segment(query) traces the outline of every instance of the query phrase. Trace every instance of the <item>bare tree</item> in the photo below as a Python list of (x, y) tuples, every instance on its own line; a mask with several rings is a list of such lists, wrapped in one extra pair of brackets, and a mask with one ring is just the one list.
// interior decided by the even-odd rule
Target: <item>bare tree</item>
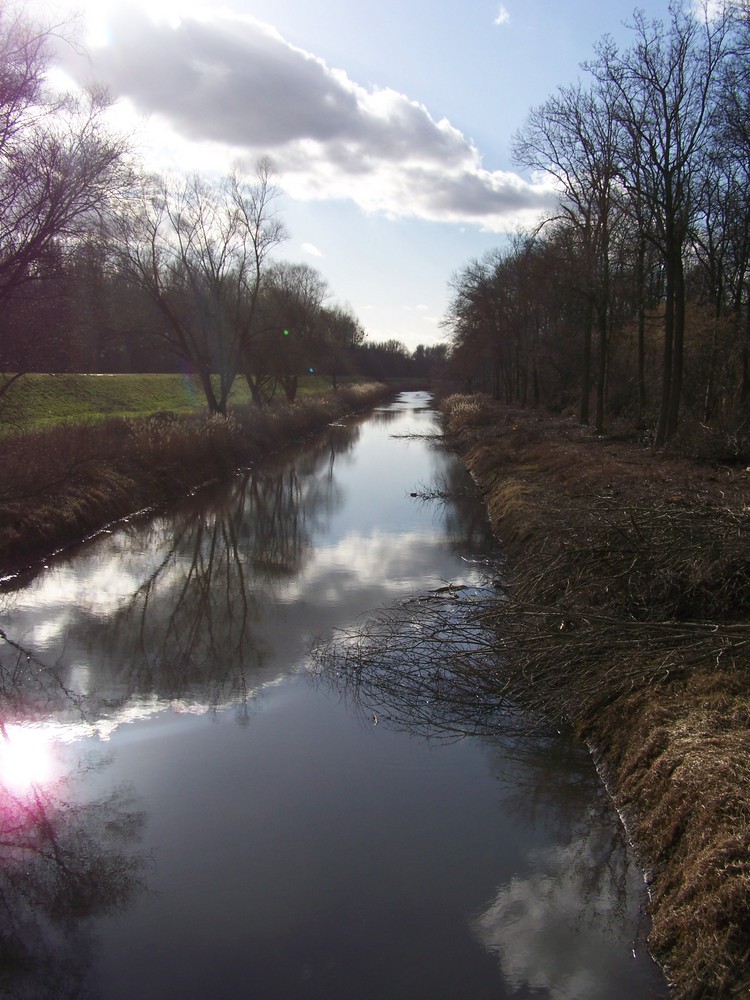
[[(538, 405), (558, 397), (559, 374), (550, 377), (551, 345), (570, 340), (571, 298), (567, 288), (575, 278), (576, 254), (569, 252), (559, 227), (543, 235), (518, 234), (506, 250), (489, 252), (480, 260), (471, 261), (450, 283), (455, 295), (443, 324), (452, 331), (451, 365), (464, 382), (465, 388), (491, 392), (495, 398), (511, 403)], [(575, 314), (575, 326), (580, 327), (580, 317)], [(557, 367), (565, 365), (559, 356)]]
[(345, 369), (347, 364), (351, 363), (355, 352), (365, 341), (365, 330), (349, 306), (334, 306), (322, 310), (320, 321), (322, 342), (321, 347), (320, 362), (331, 381), (334, 390), (338, 389), (338, 379)]
[(258, 303), (269, 254), (286, 236), (272, 208), (278, 192), (271, 184), (271, 165), (264, 159), (258, 165), (253, 183), (233, 174), (214, 184), (195, 174), (187, 178), (141, 177), (136, 191), (124, 205), (112, 237), (120, 269), (153, 300), (163, 322), (152, 332), (170, 346), (199, 377), (210, 412), (225, 413), (229, 394), (237, 374), (244, 370), (253, 338), (258, 334)]
[[(125, 138), (115, 136), (105, 127), (106, 96), (95, 91), (84, 97), (54, 97), (45, 91), (44, 77), (49, 63), (49, 45), (52, 29), (36, 24), (9, 4), (0, 1), (0, 322), (3, 308), (21, 286), (35, 279), (37, 266), (56, 244), (58, 253), (88, 237), (122, 180), (127, 146)], [(0, 396), (21, 373), (17, 372), (0, 384)]]
[(620, 212), (617, 202), (618, 148), (618, 123), (613, 112), (613, 104), (606, 83), (587, 90), (578, 85), (560, 88), (557, 94), (532, 111), (514, 139), (514, 155), (521, 164), (548, 172), (558, 184), (562, 219), (571, 229), (584, 264), (585, 285), (581, 290), (589, 305), (583, 331), (581, 367), (580, 421), (588, 424), (592, 347), (592, 326), (598, 330), (598, 352), (596, 430), (601, 433), (603, 426), (610, 324), (610, 257), (613, 234)]
[[(513, 354), (510, 343), (511, 332), (510, 305), (513, 294), (510, 283), (502, 276), (511, 255), (495, 250), (486, 253), (481, 260), (474, 259), (451, 278), (450, 287), (454, 293), (444, 325), (452, 330), (454, 361), (460, 366), (463, 354), (465, 363), (479, 364), (489, 378), (488, 387), (496, 398), (504, 398), (509, 402), (512, 397)], [(467, 379), (472, 380), (475, 374), (470, 368), (465, 372)]]
[(709, 192), (715, 195), (706, 212), (704, 229), (699, 234), (699, 248), (710, 277), (717, 314), (723, 309), (731, 314), (738, 337), (741, 357), (740, 402), (744, 408), (750, 399), (750, 289), (747, 284), (750, 266), (750, 4), (745, 2), (738, 7), (736, 22), (735, 43), (725, 66), (715, 131), (717, 178), (706, 181)]
[(326, 281), (315, 269), (305, 263), (277, 262), (269, 268), (261, 301), (263, 334), (250, 338), (245, 357), (247, 378), (250, 385), (257, 384), (258, 377), (265, 372), (282, 387), (288, 401), (295, 400), (299, 382), (299, 375), (310, 370), (319, 354), (322, 334), (321, 321), (323, 304), (329, 293)]
[(621, 53), (608, 38), (598, 46), (596, 59), (589, 68), (615, 97), (614, 112), (622, 126), (621, 180), (629, 196), (630, 210), (644, 228), (644, 236), (658, 251), (664, 271), (664, 300), (662, 397), (655, 444), (665, 444), (677, 429), (683, 374), (686, 293), (685, 286), (684, 256), (699, 205), (701, 169), (712, 148), (712, 114), (716, 106), (722, 61), (726, 56), (731, 20), (727, 10), (710, 13), (704, 0), (701, 18), (678, 2), (671, 4), (669, 25), (647, 20), (643, 11), (636, 11), (632, 27), (636, 39), (632, 48)]

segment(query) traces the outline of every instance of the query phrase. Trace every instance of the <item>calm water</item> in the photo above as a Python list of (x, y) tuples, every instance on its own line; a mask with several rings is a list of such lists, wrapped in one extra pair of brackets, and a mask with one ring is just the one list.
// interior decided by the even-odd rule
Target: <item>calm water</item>
[(475, 499), (431, 503), (409, 495), (430, 489), (465, 490), (467, 477), (434, 440), (435, 421), (425, 396), (405, 393), (392, 405), (329, 430), (303, 449), (238, 478), (231, 486), (202, 491), (168, 515), (138, 519), (56, 560), (23, 586), (11, 581), (0, 596), (4, 739), (0, 748), (2, 823), (0, 995), (35, 998), (307, 1000), (470, 1000), (514, 998), (589, 1000), (662, 997), (663, 983), (645, 950), (644, 885), (586, 755), (562, 736), (540, 740), (446, 739), (410, 728), (408, 706), (389, 724), (350, 688), (311, 675), (310, 644), (373, 610), (451, 583), (486, 585), (493, 552), (483, 513)]

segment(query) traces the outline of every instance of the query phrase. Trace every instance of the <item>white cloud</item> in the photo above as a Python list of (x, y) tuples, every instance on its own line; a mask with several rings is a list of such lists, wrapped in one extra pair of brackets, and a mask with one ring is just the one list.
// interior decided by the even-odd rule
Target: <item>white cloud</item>
[(585, 836), (571, 840), (569, 844), (531, 854), (532, 871), (526, 878), (516, 877), (499, 887), (490, 905), (473, 921), (473, 930), (486, 949), (498, 957), (505, 979), (513, 992), (540, 992), (557, 1000), (596, 1000), (607, 995), (607, 984), (617, 981), (630, 970), (633, 955), (627, 943), (638, 939), (639, 899), (643, 889), (642, 876), (631, 859), (614, 851), (610, 831), (595, 824)]
[(498, 13), (493, 23), (498, 26), (501, 26), (510, 22), (511, 17), (509, 12), (505, 5), (501, 5)]
[(322, 257), (323, 255), (322, 251), (315, 245), (311, 243), (302, 243), (301, 249), (305, 252), (313, 256), (318, 257)]
[(507, 231), (534, 220), (553, 200), (548, 183), (526, 182), (514, 173), (484, 170), (477, 147), (446, 119), (435, 120), (422, 104), (394, 90), (363, 87), (316, 56), (286, 42), (275, 29), (250, 17), (218, 12), (209, 17), (153, 20), (133, 6), (113, 10), (109, 31), (99, 36), (107, 42), (90, 52), (90, 62), (77, 57), (69, 47), (59, 55), (67, 69), (81, 83), (94, 75), (109, 87), (114, 97), (128, 100), (141, 115), (150, 116), (163, 141), (172, 137), (175, 147), (186, 140), (212, 153), (224, 171), (232, 161), (254, 162), (258, 155), (271, 154), (285, 191), (299, 200), (348, 199), (365, 211), (393, 217), (476, 224), (488, 231)]

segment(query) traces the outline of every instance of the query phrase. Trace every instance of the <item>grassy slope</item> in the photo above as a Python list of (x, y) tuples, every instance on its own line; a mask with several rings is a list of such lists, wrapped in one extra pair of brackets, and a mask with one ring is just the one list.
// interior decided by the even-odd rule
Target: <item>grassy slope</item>
[[(146, 416), (163, 410), (181, 414), (205, 410), (205, 399), (198, 385), (191, 377), (171, 374), (93, 375), (65, 374), (56, 375), (28, 374), (16, 383), (0, 406), (0, 422), (14, 429), (42, 429), (59, 424), (99, 419), (112, 416)], [(250, 395), (244, 380), (237, 380), (230, 399), (230, 405), (241, 405), (250, 402)], [(306, 394), (324, 391), (329, 388), (323, 379), (307, 378), (302, 380), (301, 393)]]
[[(54, 426), (26, 428), (6, 435), (3, 441), (3, 475), (0, 479), (0, 572), (14, 572), (59, 548), (139, 509), (177, 500), (199, 484), (227, 477), (239, 468), (321, 429), (345, 414), (365, 409), (392, 393), (386, 386), (371, 383), (344, 386), (337, 392), (306, 391), (293, 406), (278, 403), (262, 411), (253, 406), (237, 406), (228, 420), (209, 417), (204, 409), (168, 420), (146, 417), (142, 408), (135, 419), (85, 419), (102, 415), (79, 401), (77, 418), (62, 409), (63, 392), (54, 398), (58, 419)], [(141, 394), (138, 405), (162, 411), (168, 395), (158, 391), (149, 400)], [(102, 398), (108, 406), (112, 397)], [(59, 418), (65, 411), (67, 423)]]

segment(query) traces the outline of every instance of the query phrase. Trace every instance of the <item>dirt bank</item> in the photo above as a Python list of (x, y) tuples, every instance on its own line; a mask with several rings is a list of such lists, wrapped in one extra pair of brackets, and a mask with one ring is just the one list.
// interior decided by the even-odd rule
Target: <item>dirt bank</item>
[(174, 502), (204, 483), (224, 479), (258, 460), (325, 428), (327, 424), (349, 413), (363, 410), (394, 394), (385, 384), (372, 383), (342, 387), (336, 392), (303, 398), (293, 404), (279, 404), (260, 410), (252, 406), (235, 408), (228, 418), (216, 416), (179, 416), (167, 412), (149, 418), (115, 419), (94, 423), (56, 426), (52, 430), (7, 436), (3, 439), (3, 476), (0, 482), (0, 576), (13, 574), (54, 552), (136, 512)]
[(498, 645), (513, 663), (509, 689), (536, 711), (566, 719), (590, 745), (650, 881), (651, 950), (665, 970), (678, 1000), (750, 996), (750, 512), (746, 504), (750, 474), (742, 467), (702, 464), (607, 437), (598, 438), (571, 420), (506, 408), (482, 397), (451, 397), (444, 405), (447, 442), (463, 456), (485, 494), (494, 529), (505, 544), (509, 562), (508, 600), (497, 607)]

